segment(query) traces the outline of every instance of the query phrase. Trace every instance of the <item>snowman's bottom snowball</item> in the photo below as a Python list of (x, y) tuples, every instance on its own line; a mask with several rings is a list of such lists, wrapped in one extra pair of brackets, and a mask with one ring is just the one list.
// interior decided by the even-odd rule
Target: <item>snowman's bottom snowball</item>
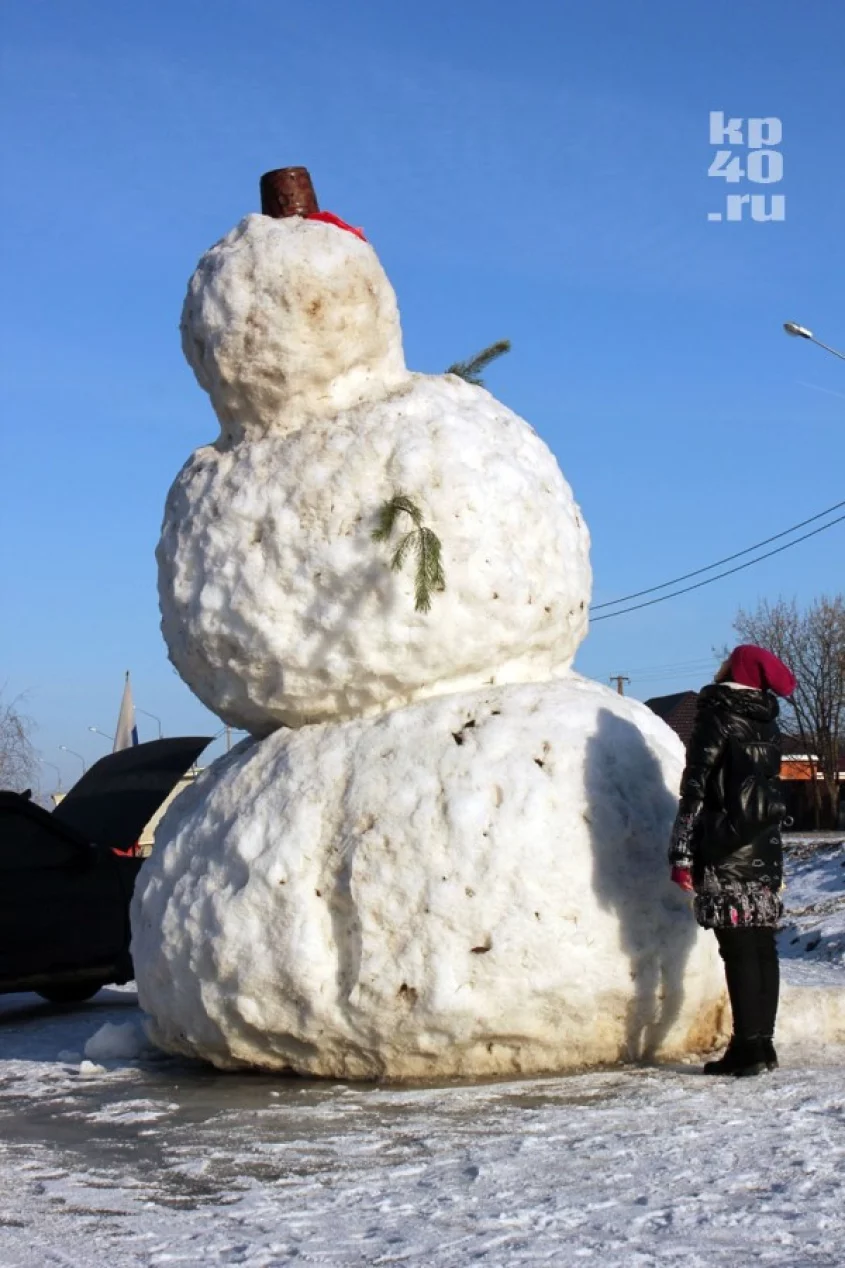
[(224, 1069), (246, 1065), (331, 1077), (413, 1079), (561, 1070), (649, 1055), (670, 1058), (715, 1044), (727, 1016), (721, 968), (714, 938), (699, 934), (683, 895), (669, 883), (666, 850), (683, 760), (681, 742), (645, 707), (576, 676), (552, 683), (494, 688), (426, 701), (374, 719), (307, 727), (248, 742), (216, 765), (173, 805), (158, 830), (154, 852), (140, 874), (133, 905), (133, 951), (140, 1002), (151, 1016), (150, 1037), (165, 1050), (200, 1057)]

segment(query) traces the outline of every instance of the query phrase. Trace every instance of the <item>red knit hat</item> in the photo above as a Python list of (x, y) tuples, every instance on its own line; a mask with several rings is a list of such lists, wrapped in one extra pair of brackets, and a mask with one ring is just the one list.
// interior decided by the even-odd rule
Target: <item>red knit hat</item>
[(754, 645), (740, 645), (734, 649), (729, 659), (729, 677), (734, 683), (759, 690), (769, 690), (782, 697), (789, 697), (796, 688), (796, 680), (791, 670), (773, 654), (765, 649)]

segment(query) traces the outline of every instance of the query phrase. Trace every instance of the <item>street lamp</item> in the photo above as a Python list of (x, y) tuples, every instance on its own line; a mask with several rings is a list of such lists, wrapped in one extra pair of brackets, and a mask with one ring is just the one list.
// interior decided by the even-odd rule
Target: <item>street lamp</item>
[(807, 328), (793, 322), (787, 322), (783, 324), (784, 331), (790, 336), (803, 338), (812, 342), (840, 359), (845, 360), (845, 354), (816, 339), (812, 332)]
[(247, 734), (242, 728), (233, 728), (229, 725), (226, 725), (212, 736), (212, 742), (225, 734), (226, 736), (226, 752), (231, 751), (232, 743), (232, 734), (233, 730), (239, 734)]
[(88, 729), (90, 732), (94, 733), (114, 744), (114, 737), (108, 735), (100, 730), (94, 726), (89, 726)]
[(77, 752), (68, 748), (65, 744), (58, 747), (63, 751), (67, 752), (78, 758), (82, 765), (83, 774), (85, 774), (87, 768), (85, 760), (83, 756)]
[(42, 763), (52, 768), (56, 772), (57, 782), (55, 792), (61, 792), (61, 773), (60, 769), (57, 765), (42, 758), (40, 758)]
[(157, 723), (158, 729), (158, 737), (159, 739), (163, 738), (163, 734), (161, 721), (157, 716), (152, 714), (145, 710), (136, 707), (136, 712), (153, 719)]

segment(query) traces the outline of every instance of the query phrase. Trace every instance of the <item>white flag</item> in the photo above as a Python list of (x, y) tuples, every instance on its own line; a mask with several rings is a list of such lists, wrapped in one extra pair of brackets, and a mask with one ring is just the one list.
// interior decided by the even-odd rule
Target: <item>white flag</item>
[(138, 735), (135, 717), (135, 711), (128, 671), (127, 671), (122, 699), (114, 739), (113, 752), (128, 748), (138, 744)]

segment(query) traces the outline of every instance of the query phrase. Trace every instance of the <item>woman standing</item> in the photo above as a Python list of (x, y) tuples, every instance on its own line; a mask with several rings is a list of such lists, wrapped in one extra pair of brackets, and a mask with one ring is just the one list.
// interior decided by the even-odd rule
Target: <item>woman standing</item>
[(777, 696), (789, 697), (797, 684), (791, 671), (771, 653), (754, 645), (741, 645), (724, 661), (713, 683), (701, 690), (681, 788), (680, 804), (669, 851), (673, 882), (695, 894), (694, 909), (698, 924), (715, 932), (724, 966), (733, 1016), (733, 1035), (723, 1058), (704, 1065), (705, 1074), (755, 1075), (778, 1066), (773, 1039), (779, 992), (779, 970), (775, 934), (782, 912), (782, 845), (780, 828), (785, 812), (779, 778), (781, 755)]

